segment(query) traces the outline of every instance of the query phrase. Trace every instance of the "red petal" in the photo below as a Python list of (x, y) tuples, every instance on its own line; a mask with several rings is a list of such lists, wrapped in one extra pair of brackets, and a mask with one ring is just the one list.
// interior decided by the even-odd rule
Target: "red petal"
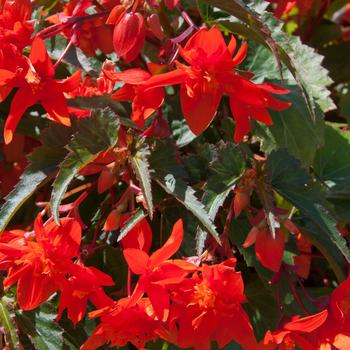
[(223, 35), (217, 27), (214, 26), (210, 29), (202, 28), (189, 39), (184, 48), (180, 48), (180, 54), (190, 65), (197, 64), (201, 64), (205, 61), (211, 61), (230, 60), (230, 53), (226, 45)]
[(243, 42), (240, 48), (234, 57), (232, 61), (234, 66), (236, 66), (243, 62), (247, 55), (248, 50), (248, 46), (246, 42)]
[(204, 79), (201, 81), (193, 82), (193, 89), (191, 93), (193, 93), (192, 98), (188, 94), (188, 86), (182, 84), (180, 89), (182, 111), (187, 122), (192, 132), (199, 136), (209, 125), (214, 117), (220, 102), (223, 93), (220, 87), (214, 83), (208, 82)]
[(150, 284), (146, 291), (149, 298), (152, 304), (154, 310), (157, 317), (161, 320), (168, 315), (170, 303), (169, 296), (167, 291), (166, 288), (160, 285), (156, 284)]
[(74, 90), (79, 86), (81, 79), (81, 72), (82, 71), (78, 70), (71, 76), (63, 80), (56, 81), (59, 85), (62, 92), (70, 92)]
[(188, 76), (188, 75), (185, 71), (181, 69), (178, 69), (173, 71), (161, 74), (156, 75), (151, 77), (143, 86), (146, 90), (151, 89), (158, 87), (162, 87), (172, 85), (181, 84), (185, 82)]
[(37, 101), (37, 97), (33, 95), (29, 88), (20, 88), (17, 92), (12, 101), (9, 115), (5, 123), (4, 132), (4, 139), (6, 144), (10, 143), (13, 137), (14, 132), (20, 119), (26, 110)]
[(125, 13), (115, 27), (113, 37), (113, 43), (116, 54), (120, 57), (129, 54), (128, 59), (126, 59), (130, 61), (135, 58), (142, 47), (144, 42), (145, 36), (145, 27), (144, 20), (143, 16), (139, 13), (132, 13)]
[(255, 251), (258, 258), (262, 265), (271, 270), (275, 272), (279, 271), (282, 261), (284, 250), (284, 239), (283, 232), (277, 229), (276, 232), (276, 236), (274, 239), (268, 229), (265, 229), (260, 231), (257, 237), (255, 245)]
[(124, 257), (129, 267), (134, 274), (144, 274), (147, 270), (148, 263), (150, 259), (148, 255), (148, 254), (141, 250), (132, 248), (128, 248), (123, 250)]
[(243, 139), (243, 137), (249, 133), (251, 129), (251, 125), (249, 119), (249, 115), (247, 111), (243, 106), (241, 102), (237, 100), (231, 95), (230, 98), (230, 108), (236, 123), (236, 128), (234, 136), (235, 142), (240, 143)]
[(118, 101), (129, 101), (134, 99), (135, 95), (135, 89), (132, 85), (126, 84), (120, 88), (115, 92), (111, 95), (112, 99)]
[(35, 269), (31, 269), (19, 279), (17, 287), (17, 299), (19, 306), (22, 310), (31, 310), (37, 307), (42, 303), (46, 301), (58, 288), (53, 279), (50, 275), (42, 273), (42, 271)]
[(119, 81), (124, 82), (128, 84), (136, 85), (141, 84), (148, 80), (151, 76), (151, 74), (143, 69), (137, 68), (127, 70), (118, 72), (114, 72), (106, 70), (102, 70), (107, 78), (112, 81)]
[(71, 126), (66, 100), (62, 92), (60, 92), (57, 85), (55, 86), (54, 82), (46, 84), (48, 90), (45, 95), (40, 97), (40, 101), (42, 105), (48, 114), (53, 120), (62, 124), (66, 126)]
[(321, 326), (326, 320), (328, 316), (328, 312), (327, 310), (323, 310), (323, 311), (314, 315), (308, 316), (309, 317), (300, 318), (294, 321), (286, 323), (283, 328), (289, 331), (307, 333), (309, 333), (315, 330)]
[(175, 224), (172, 231), (171, 235), (163, 246), (152, 254), (150, 258), (150, 262), (152, 267), (154, 267), (158, 265), (166, 260), (176, 253), (180, 246), (182, 242), (183, 236), (183, 224), (180, 218)]
[(36, 37), (33, 41), (31, 51), (29, 56), (30, 60), (34, 67), (37, 73), (44, 77), (53, 77), (55, 73), (52, 62), (47, 53), (46, 47), (44, 42), (40, 37)]
[(249, 232), (245, 241), (243, 244), (243, 248), (247, 248), (254, 244), (256, 241), (257, 235), (258, 235), (260, 231), (259, 230), (255, 225)]

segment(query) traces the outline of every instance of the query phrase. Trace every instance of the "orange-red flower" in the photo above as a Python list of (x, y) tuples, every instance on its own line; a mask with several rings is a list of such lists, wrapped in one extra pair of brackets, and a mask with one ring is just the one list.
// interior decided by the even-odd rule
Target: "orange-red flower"
[(29, 58), (24, 65), (18, 67), (14, 70), (9, 67), (0, 66), (0, 87), (13, 88), (19, 88), (14, 97), (11, 105), (10, 112), (5, 123), (4, 134), (5, 143), (12, 142), (13, 134), (20, 119), (25, 111), (34, 104), (39, 103), (43, 106), (50, 118), (65, 125), (70, 125), (70, 121), (64, 93), (74, 90), (78, 85), (80, 81), (80, 71), (78, 71), (68, 78), (63, 80), (54, 80), (55, 71), (51, 61), (47, 53), (44, 42), (39, 38), (35, 38), (33, 42)]
[(114, 50), (118, 57), (123, 57), (125, 61), (129, 62), (135, 59), (143, 47), (146, 35), (146, 29), (144, 17), (138, 12), (134, 12), (133, 9), (128, 13), (122, 5), (118, 5), (113, 8), (109, 17), (106, 23), (115, 25), (113, 35), (113, 42)]
[(180, 246), (183, 238), (183, 227), (182, 220), (178, 220), (175, 224), (170, 236), (164, 245), (150, 256), (144, 251), (140, 249), (130, 248), (124, 249), (123, 253), (129, 267), (134, 274), (141, 275), (130, 299), (130, 303), (134, 304), (141, 299), (144, 293), (148, 295), (156, 314), (159, 319), (167, 318), (169, 310), (170, 302), (168, 291), (169, 286), (178, 284), (187, 276), (190, 271), (194, 271), (198, 268), (194, 265), (181, 260), (166, 260), (176, 253)]
[(56, 225), (52, 219), (44, 226), (41, 215), (38, 216), (34, 224), (34, 235), (27, 234), (23, 235), (24, 239), (20, 237), (12, 239), (5, 243), (0, 243), (0, 253), (1, 260), (0, 267), (6, 260), (9, 267), (8, 274), (4, 281), (4, 287), (9, 287), (17, 282), (17, 301), (21, 309), (26, 310), (30, 310), (35, 308), (45, 301), (64, 284), (67, 272), (73, 264), (72, 259), (78, 255), (81, 238), (81, 228), (79, 224), (76, 220), (69, 218), (64, 218), (60, 220), (60, 226)]
[(31, 40), (30, 38), (33, 32), (33, 25), (31, 21), (32, 9), (30, 0), (20, 0), (12, 1), (10, 0), (0, 1), (0, 47), (10, 44), (14, 45), (20, 49), (21, 49), (30, 44)]
[(245, 59), (247, 52), (247, 46), (245, 42), (232, 59), (232, 56), (236, 48), (236, 41), (233, 36), (227, 47), (223, 36), (217, 27), (213, 27), (209, 30), (204, 27), (191, 37), (183, 48), (179, 47), (179, 54), (190, 66), (177, 62), (178, 69), (170, 72), (153, 76), (144, 84), (145, 90), (162, 86), (180, 84), (181, 105), (183, 114), (191, 130), (198, 135), (208, 127), (214, 117), (222, 97), (224, 93), (229, 95), (231, 111), (236, 122), (235, 140), (240, 143), (244, 136), (250, 132), (251, 128), (250, 119), (254, 119), (268, 125), (272, 125), (272, 120), (267, 109), (283, 110), (289, 107), (290, 103), (278, 100), (271, 94), (285, 94), (289, 91), (268, 83), (262, 84), (255, 84), (243, 75), (239, 75), (238, 71), (233, 69)]
[(203, 265), (198, 272), (177, 287), (172, 293), (172, 303), (171, 312), (169, 318), (170, 326), (170, 330), (175, 334), (176, 342), (181, 348), (188, 348), (193, 347), (197, 350), (211, 350), (211, 341), (216, 341), (221, 349), (233, 340), (239, 343), (244, 349), (251, 350), (257, 349), (257, 345), (252, 327), (242, 305), (246, 300), (244, 293), (244, 289), (243, 280), (240, 273), (235, 270), (235, 260), (232, 259), (221, 264), (211, 266)]
[[(70, 0), (64, 7), (63, 11), (47, 18), (48, 21), (58, 26), (61, 26), (63, 34), (72, 41), (72, 43), (78, 47), (87, 55), (94, 56), (97, 50), (100, 50), (106, 54), (113, 52), (113, 48), (112, 41), (113, 31), (111, 27), (105, 23), (105, 17), (108, 15), (95, 16), (87, 17), (87, 9), (93, 6), (92, 1), (88, 0)], [(84, 17), (84, 20), (78, 21), (78, 20), (72, 25), (66, 26), (67, 22)], [(98, 14), (102, 11), (96, 6), (96, 14)]]
[(154, 319), (154, 314), (149, 299), (145, 298), (140, 299), (136, 304), (131, 305), (128, 298), (124, 298), (114, 303), (112, 306), (99, 310), (90, 313), (89, 316), (93, 318), (100, 317), (100, 323), (96, 328), (91, 336), (82, 346), (80, 350), (94, 350), (106, 343), (112, 346), (123, 347), (129, 342), (134, 345), (137, 349), (143, 349), (146, 343), (151, 340), (155, 341), (158, 337), (157, 333), (158, 329), (162, 327), (160, 321)]
[(88, 301), (90, 301), (98, 308), (102, 308), (113, 304), (113, 300), (106, 295), (101, 286), (112, 286), (114, 283), (110, 276), (93, 267), (87, 267), (80, 264), (72, 264), (68, 270), (71, 275), (61, 290), (59, 309), (57, 319), (61, 317), (62, 312), (67, 308), (67, 314), (69, 319), (75, 324), (81, 321), (85, 315)]
[[(111, 95), (113, 100), (120, 101), (132, 101), (132, 112), (131, 119), (133, 120), (137, 127), (142, 128), (146, 119), (152, 115), (162, 104), (164, 99), (164, 93), (163, 88), (157, 88), (149, 90), (145, 90), (143, 86), (152, 76), (150, 73), (139, 68), (135, 68), (120, 72), (113, 72), (105, 70), (104, 72), (108, 79), (115, 82), (123, 82), (126, 84)], [(155, 74), (159, 68), (157, 65), (152, 64), (148, 64), (148, 67), (152, 74)]]
[(248, 248), (255, 243), (255, 252), (257, 257), (263, 266), (275, 272), (278, 272), (281, 266), (284, 250), (284, 235), (282, 230), (278, 229), (275, 230), (275, 237), (273, 237), (268, 227), (264, 227), (260, 228), (254, 226), (248, 234), (247, 238), (243, 245), (244, 248)]
[(326, 322), (328, 316), (328, 312), (329, 311), (325, 310), (317, 314), (302, 318), (298, 316), (292, 318), (292, 320), (284, 324), (283, 328), (273, 333), (269, 331), (265, 334), (264, 343), (268, 349), (277, 349), (283, 350), (294, 349), (296, 345), (305, 350), (314, 350), (318, 349), (313, 345), (313, 343), (306, 339), (306, 336), (316, 330)]

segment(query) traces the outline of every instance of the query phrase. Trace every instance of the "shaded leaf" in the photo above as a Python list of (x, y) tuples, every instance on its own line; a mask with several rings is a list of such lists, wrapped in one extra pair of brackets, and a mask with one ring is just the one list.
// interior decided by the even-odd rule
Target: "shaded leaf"
[(144, 139), (140, 139), (137, 143), (135, 147), (136, 149), (135, 153), (129, 157), (129, 161), (134, 172), (141, 187), (143, 195), (147, 204), (147, 208), (151, 221), (153, 217), (153, 203), (151, 183), (151, 171), (148, 159), (150, 155), (150, 150), (148, 145), (144, 141)]
[(347, 265), (346, 261), (350, 263), (350, 252), (345, 240), (341, 236), (336, 227), (336, 222), (330, 213), (324, 200), (322, 190), (318, 184), (313, 182), (306, 170), (302, 168), (300, 162), (291, 156), (284, 150), (281, 150), (272, 152), (266, 163), (267, 172), (271, 178), (271, 183), (274, 190), (291, 203), (299, 210), (301, 214), (307, 218), (310, 223), (311, 229), (305, 227), (300, 229), (322, 253), (328, 260), (335, 272), (339, 280), (344, 279), (347, 274)]
[(120, 231), (120, 233), (117, 240), (118, 242), (122, 240), (134, 227), (136, 225), (142, 220), (146, 217), (146, 216), (143, 210), (142, 209), (138, 209), (125, 223)]
[(0, 210), (0, 232), (2, 232), (14, 215), (19, 209), (31, 196), (35, 191), (37, 189), (51, 179), (58, 165), (64, 158), (68, 151), (63, 147), (69, 142), (72, 130), (59, 124), (52, 124), (52, 126), (44, 131), (41, 136), (42, 142), (42, 146), (34, 150), (34, 151), (29, 157), (29, 165), (25, 170), (16, 186), (11, 193), (7, 196), (3, 205)]
[(11, 315), (6, 302), (3, 297), (0, 301), (0, 324), (3, 329), (6, 341), (6, 342), (9, 346), (10, 350), (16, 350), (20, 348), (19, 338), (18, 338), (16, 325)]
[(82, 168), (96, 158), (101, 152), (109, 149), (115, 145), (118, 138), (119, 122), (114, 113), (107, 109), (102, 110), (96, 110), (91, 117), (80, 120), (74, 125), (75, 133), (71, 142), (66, 147), (69, 152), (59, 167), (59, 171), (53, 184), (53, 188), (51, 196), (51, 210), (54, 218), (58, 223), (58, 209), (64, 194), (69, 184)]

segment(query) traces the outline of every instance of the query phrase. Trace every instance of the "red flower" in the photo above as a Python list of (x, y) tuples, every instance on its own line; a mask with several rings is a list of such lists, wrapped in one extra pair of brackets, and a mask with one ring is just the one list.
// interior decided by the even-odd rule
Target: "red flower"
[[(98, 17), (94, 16), (90, 18), (85, 18), (82, 22), (77, 21), (74, 25), (66, 26), (68, 22), (83, 16), (87, 16), (87, 9), (92, 6), (92, 2), (89, 0), (70, 0), (64, 7), (63, 12), (54, 15), (47, 18), (48, 21), (57, 25), (61, 25), (64, 35), (68, 38), (87, 55), (94, 56), (98, 49), (107, 54), (113, 52), (113, 48), (112, 41), (113, 31), (111, 27), (105, 23), (105, 18), (107, 15)], [(101, 11), (99, 7), (95, 7), (96, 13), (100, 13)]]
[(171, 328), (176, 327), (172, 330), (176, 336), (176, 342), (182, 348), (186, 348), (193, 347), (197, 350), (211, 350), (211, 341), (216, 341), (220, 349), (229, 343), (234, 340), (240, 344), (244, 349), (251, 350), (257, 349), (257, 345), (252, 327), (246, 314), (241, 305), (246, 302), (246, 298), (244, 294), (244, 287), (241, 273), (235, 271), (235, 260), (230, 260), (220, 264), (211, 266), (203, 265), (199, 272), (195, 273), (193, 277), (178, 285), (178, 287), (172, 294), (172, 305), (169, 320)]
[(181, 260), (166, 260), (176, 253), (180, 246), (183, 238), (183, 227), (181, 219), (175, 223), (170, 236), (164, 245), (150, 256), (143, 250), (131, 248), (124, 249), (123, 254), (131, 270), (134, 274), (141, 275), (130, 299), (130, 303), (134, 304), (141, 299), (144, 293), (147, 293), (157, 316), (160, 319), (166, 318), (169, 311), (170, 302), (169, 298), (168, 289), (169, 285), (179, 284), (184, 279), (189, 272), (198, 268), (194, 265)]
[(143, 17), (140, 13), (132, 11), (126, 12), (125, 8), (121, 5), (117, 5), (112, 11), (106, 23), (109, 24), (115, 24), (113, 36), (113, 43), (114, 49), (118, 57), (123, 57), (125, 61), (129, 62), (135, 59), (143, 47), (146, 35), (145, 21)]
[(10, 44), (14, 45), (20, 49), (21, 49), (30, 44), (31, 40), (30, 38), (33, 32), (33, 25), (31, 21), (32, 9), (30, 0), (19, 0), (13, 1), (9, 0), (5, 0), (0, 2), (0, 47)]
[(143, 349), (146, 343), (151, 340), (155, 340), (158, 338), (157, 331), (161, 326), (161, 322), (154, 319), (153, 311), (149, 299), (145, 298), (140, 299), (136, 304), (132, 305), (127, 297), (116, 302), (112, 306), (89, 313), (90, 318), (100, 317), (100, 323), (94, 331), (90, 338), (82, 345), (81, 350), (94, 350), (106, 343), (112, 346), (123, 347), (129, 342), (134, 345), (137, 349)]
[(260, 229), (258, 227), (254, 226), (248, 234), (247, 238), (243, 245), (244, 248), (248, 248), (255, 243), (255, 252), (257, 257), (263, 266), (275, 272), (278, 272), (281, 266), (284, 250), (284, 235), (282, 230), (278, 229), (275, 230), (275, 237), (273, 237), (267, 226)]
[(254, 119), (268, 125), (272, 125), (272, 120), (268, 112), (268, 108), (276, 110), (283, 110), (289, 107), (290, 103), (275, 99), (271, 94), (286, 94), (288, 91), (272, 84), (255, 84), (245, 77), (240, 75), (233, 69), (243, 61), (247, 53), (247, 46), (245, 42), (232, 59), (236, 46), (236, 41), (233, 36), (227, 47), (223, 36), (218, 28), (214, 27), (209, 30), (205, 28), (201, 29), (189, 39), (184, 48), (179, 47), (179, 52), (182, 57), (190, 66), (177, 62), (178, 69), (170, 72), (153, 76), (144, 84), (145, 90), (162, 86), (181, 84), (180, 90), (182, 111), (192, 131), (198, 135), (208, 127), (214, 117), (224, 92), (229, 95), (231, 111), (236, 122), (235, 140), (240, 143), (244, 136), (250, 132), (251, 128), (250, 119)]
[[(112, 99), (119, 101), (132, 101), (132, 114), (131, 119), (133, 120), (137, 127), (142, 128), (146, 119), (152, 115), (162, 104), (164, 99), (164, 93), (163, 88), (157, 88), (145, 91), (142, 85), (151, 79), (152, 75), (148, 72), (139, 68), (135, 68), (120, 72), (103, 71), (109, 80), (116, 82), (117, 81), (126, 83), (125, 85), (112, 94)], [(157, 66), (150, 64), (147, 66), (152, 73), (156, 73)]]
[[(124, 238), (120, 242), (123, 249), (134, 248), (141, 250), (148, 253), (152, 243), (152, 231), (148, 221), (144, 218), (133, 227)], [(130, 214), (124, 214), (121, 221), (121, 227), (123, 227), (130, 216)]]
[[(266, 334), (264, 340), (264, 344), (268, 345), (271, 344), (275, 344), (271, 349), (275, 349), (277, 345), (280, 350), (294, 349), (295, 345), (299, 346), (302, 350), (317, 350), (310, 341), (306, 339), (306, 335), (311, 333), (320, 327), (326, 321), (328, 314), (328, 310), (323, 311), (314, 315), (302, 318), (298, 317), (294, 317), (291, 321), (286, 323), (282, 328), (282, 329), (272, 333), (269, 330)], [(267, 346), (268, 350), (272, 347)]]
[(67, 307), (67, 313), (68, 317), (75, 325), (82, 320), (85, 315), (88, 301), (90, 300), (97, 308), (102, 308), (113, 304), (113, 300), (106, 295), (101, 286), (112, 286), (114, 283), (110, 276), (93, 267), (86, 267), (79, 264), (73, 264), (69, 270), (71, 276), (61, 290), (59, 309), (57, 319), (60, 319), (62, 313)]
[(9, 287), (17, 282), (17, 300), (21, 309), (26, 310), (30, 310), (35, 308), (46, 300), (63, 285), (66, 273), (73, 263), (71, 259), (78, 256), (81, 238), (81, 228), (79, 224), (76, 220), (69, 218), (62, 218), (58, 227), (52, 219), (44, 227), (40, 214), (34, 224), (34, 235), (24, 235), (25, 241), (21, 238), (17, 239), (12, 239), (6, 243), (0, 243), (0, 253), (2, 257), (2, 262), (7, 261), (7, 264), (11, 265), (8, 271), (8, 275), (4, 281), (4, 287)]
[(65, 125), (70, 125), (70, 121), (64, 93), (74, 90), (78, 86), (81, 74), (79, 70), (69, 78), (62, 80), (55, 80), (54, 77), (55, 72), (51, 61), (47, 53), (44, 42), (40, 38), (36, 38), (33, 42), (29, 58), (25, 65), (21, 65), (15, 69), (10, 69), (14, 67), (1, 66), (0, 73), (0, 88), (19, 88), (14, 97), (11, 105), (10, 112), (5, 124), (4, 133), (5, 144), (11, 142), (13, 134), (20, 119), (25, 111), (31, 106), (39, 102), (47, 112), (50, 118)]

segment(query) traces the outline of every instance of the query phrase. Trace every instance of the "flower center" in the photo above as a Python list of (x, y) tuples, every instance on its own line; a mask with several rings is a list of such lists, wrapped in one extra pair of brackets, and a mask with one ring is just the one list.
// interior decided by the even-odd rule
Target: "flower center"
[(194, 291), (193, 302), (197, 304), (202, 308), (208, 309), (209, 308), (213, 308), (215, 307), (216, 297), (206, 281), (203, 281), (203, 282), (199, 284), (194, 287)]

